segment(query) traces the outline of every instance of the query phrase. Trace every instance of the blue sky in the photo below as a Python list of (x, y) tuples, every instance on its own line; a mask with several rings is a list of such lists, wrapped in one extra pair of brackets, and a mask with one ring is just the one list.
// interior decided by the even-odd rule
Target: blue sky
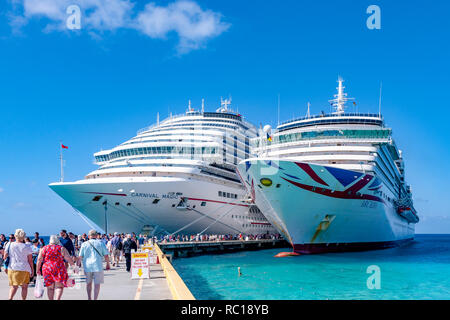
[[(135, 135), (137, 130), (155, 122), (158, 111), (163, 119), (169, 112), (180, 113), (185, 111), (189, 98), (197, 107), (205, 97), (207, 110), (216, 109), (221, 96), (232, 95), (234, 106), (256, 125), (277, 122), (277, 94), (281, 96), (281, 121), (304, 115), (309, 100), (312, 114), (330, 110), (327, 100), (335, 93), (336, 80), (339, 74), (346, 80), (347, 92), (357, 99), (358, 111), (378, 112), (379, 81), (383, 81), (383, 113), (387, 124), (393, 128), (394, 136), (406, 159), (407, 180), (412, 185), (416, 206), (422, 219), (417, 228), (418, 233), (450, 233), (450, 210), (443, 200), (450, 195), (444, 184), (450, 177), (445, 165), (450, 157), (449, 135), (450, 50), (448, 13), (450, 8), (448, 1), (385, 1), (235, 1), (191, 1), (187, 3), (178, 1), (113, 0), (117, 7), (97, 11), (103, 0), (40, 0), (40, 8), (35, 0), (6, 0), (0, 2), (0, 169), (0, 233), (10, 233), (20, 226), (30, 233), (52, 234), (63, 228), (83, 233), (89, 228), (66, 203), (46, 186), (59, 179), (59, 140), (67, 145), (65, 175), (67, 181), (80, 179), (95, 168), (92, 162), (94, 152), (114, 146)], [(78, 4), (82, 11), (80, 31), (65, 29), (65, 7), (70, 4)], [(366, 8), (373, 3), (381, 7), (381, 30), (368, 30)]]

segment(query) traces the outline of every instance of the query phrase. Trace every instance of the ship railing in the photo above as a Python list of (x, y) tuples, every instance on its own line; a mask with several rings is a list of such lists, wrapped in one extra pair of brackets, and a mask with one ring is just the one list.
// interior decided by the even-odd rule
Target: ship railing
[(383, 118), (382, 115), (374, 113), (351, 113), (335, 114), (331, 114), (327, 113), (329, 114), (322, 114), (311, 116), (305, 116), (287, 121), (283, 122), (278, 126), (281, 126), (294, 122), (306, 120), (317, 119), (323, 118), (338, 117), (367, 117), (381, 119)]

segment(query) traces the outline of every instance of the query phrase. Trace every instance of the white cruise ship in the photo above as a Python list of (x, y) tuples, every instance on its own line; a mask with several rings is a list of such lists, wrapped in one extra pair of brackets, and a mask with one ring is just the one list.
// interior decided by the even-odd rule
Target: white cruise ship
[(312, 253), (361, 250), (390, 247), (404, 243), (414, 238), (415, 225), (419, 220), (412, 203), (411, 188), (405, 183), (404, 162), (402, 155), (391, 136), (392, 130), (385, 125), (381, 114), (345, 113), (346, 103), (349, 99), (344, 91), (343, 80), (339, 79), (338, 92), (330, 102), (335, 111), (329, 114), (309, 116), (309, 109), (306, 117), (280, 124), (274, 133), (270, 133), (270, 125), (264, 128), (265, 137), (254, 138), (255, 151), (259, 157), (245, 160), (238, 165), (238, 170), (243, 181), (251, 192), (256, 204), (267, 218), (292, 245), (296, 253)]
[(236, 173), (236, 164), (250, 156), (249, 141), (257, 135), (257, 130), (253, 125), (244, 120), (242, 116), (228, 108), (232, 100), (222, 100), (220, 108), (215, 112), (205, 112), (203, 101), (201, 111), (194, 111), (190, 103), (186, 113), (178, 116), (173, 116), (150, 127), (140, 130), (136, 136), (112, 149), (98, 152), (94, 155), (95, 161), (100, 167), (79, 181), (53, 183), (48, 186), (84, 216), (108, 232), (129, 232), (157, 234), (262, 234), (276, 232), (254, 204), (249, 203), (247, 194)]

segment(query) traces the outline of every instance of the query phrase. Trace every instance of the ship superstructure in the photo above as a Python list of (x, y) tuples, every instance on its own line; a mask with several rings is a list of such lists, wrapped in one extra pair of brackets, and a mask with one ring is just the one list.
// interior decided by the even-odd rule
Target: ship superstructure
[(193, 110), (190, 100), (187, 110), (184, 114), (169, 117), (160, 122), (159, 117), (155, 125), (139, 130), (136, 136), (111, 149), (98, 152), (94, 155), (95, 161), (99, 168), (90, 173), (82, 180), (74, 182), (64, 182), (49, 184), (51, 188), (84, 216), (109, 232), (142, 232), (172, 234), (195, 234), (199, 233), (216, 234), (260, 234), (275, 231), (256, 206), (245, 201), (246, 190), (242, 185), (235, 170), (239, 162), (250, 157), (250, 139), (257, 136), (257, 130), (252, 124), (243, 119), (242, 115), (230, 109), (231, 99), (222, 99), (220, 108), (213, 112), (204, 111), (204, 101), (200, 110)]

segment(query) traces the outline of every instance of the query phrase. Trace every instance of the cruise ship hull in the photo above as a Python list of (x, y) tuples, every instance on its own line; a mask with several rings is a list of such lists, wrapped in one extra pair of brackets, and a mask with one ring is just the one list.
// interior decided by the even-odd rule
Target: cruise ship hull
[(238, 167), (241, 178), (254, 197), (255, 202), (265, 216), (291, 244), (296, 253), (316, 253), (365, 250), (391, 247), (411, 241), (414, 237), (414, 223), (409, 222), (398, 214), (392, 201), (382, 196), (385, 186), (373, 173), (369, 174), (319, 165), (285, 160), (263, 159), (259, 160), (247, 160), (240, 163)]
[[(269, 223), (253, 222), (248, 221), (249, 205), (238, 200), (245, 198), (245, 188), (233, 188), (229, 186), (195, 179), (163, 177), (143, 177), (141, 178), (113, 178), (89, 179), (71, 183), (56, 183), (50, 184), (50, 188), (84, 216), (103, 229), (109, 232), (147, 232), (151, 234), (196, 234), (202, 232), (206, 234), (236, 234), (240, 233), (259, 234), (275, 231)], [(238, 195), (238, 199), (230, 199), (218, 196), (218, 191), (233, 193)]]

